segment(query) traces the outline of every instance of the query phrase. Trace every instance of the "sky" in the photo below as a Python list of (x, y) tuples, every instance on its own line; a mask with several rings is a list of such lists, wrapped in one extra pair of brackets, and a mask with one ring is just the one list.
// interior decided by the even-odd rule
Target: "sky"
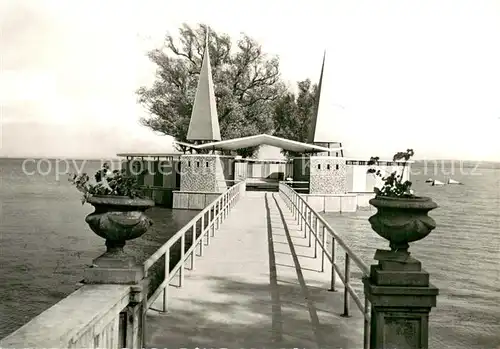
[(327, 52), (323, 94), (328, 102), (322, 108), (326, 116), (323, 127), (334, 140), (341, 141), (348, 157), (389, 156), (400, 150), (414, 148), (417, 158), (444, 158), (466, 160), (500, 160), (500, 0), (475, 0), (309, 1), (254, 0), (250, 1), (206, 1), (26, 0), (0, 0), (0, 156), (108, 157), (120, 152), (167, 152), (172, 150), (172, 138), (152, 132), (139, 124), (139, 118), (147, 114), (137, 102), (135, 90), (154, 81), (155, 67), (146, 57), (146, 51), (162, 46), (166, 32), (175, 34), (182, 23), (193, 25), (204, 23), (235, 38), (243, 31), (260, 42), (265, 52), (280, 56), (282, 77), (290, 83), (307, 78), (318, 82), (323, 52)]

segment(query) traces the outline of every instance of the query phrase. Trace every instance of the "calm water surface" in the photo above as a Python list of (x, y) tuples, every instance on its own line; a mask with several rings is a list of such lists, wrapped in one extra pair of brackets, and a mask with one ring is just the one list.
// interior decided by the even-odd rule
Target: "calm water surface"
[[(58, 182), (53, 165), (49, 175), (26, 175), (23, 171), (22, 160), (0, 159), (0, 219), (0, 305), (0, 338), (4, 337), (75, 290), (77, 283), (83, 279), (83, 268), (105, 251), (104, 240), (93, 233), (84, 221), (85, 216), (93, 211), (90, 205), (81, 205), (81, 195), (68, 181), (65, 175), (61, 176)], [(148, 211), (155, 223), (151, 229), (140, 238), (127, 242), (126, 249), (140, 261), (146, 258), (195, 215), (198, 211), (158, 209), (154, 208)], [(86, 161), (83, 169), (92, 174), (101, 166), (99, 161)], [(30, 173), (37, 168), (31, 163), (26, 168)], [(45, 163), (41, 168), (42, 172), (48, 172), (49, 167)], [(83, 162), (79, 162), (75, 165), (80, 166)]]
[[(423, 268), (430, 272), (431, 282), (441, 290), (437, 300), (437, 308), (433, 308), (430, 315), (431, 346), (436, 349), (447, 348), (472, 348), (495, 349), (500, 348), (500, 169), (478, 169), (471, 175), (472, 169), (464, 169), (462, 175), (460, 169), (456, 169), (452, 178), (460, 181), (466, 185), (431, 186), (424, 181), (430, 176), (446, 182), (446, 175), (429, 173), (412, 176), (413, 186), (419, 195), (432, 197), (440, 207), (430, 212), (438, 227), (426, 238), (410, 245), (410, 252), (423, 263)], [(375, 264), (373, 257), (376, 248), (388, 249), (388, 243), (371, 230), (367, 218), (375, 212), (359, 211), (354, 214), (326, 214), (327, 220), (362, 259), (368, 264)], [(358, 282), (358, 290), (363, 290)]]
[[(438, 306), (431, 311), (431, 348), (474, 348), (495, 349), (500, 346), (500, 169), (478, 169), (471, 176), (472, 168), (461, 172), (457, 168), (452, 178), (464, 182), (463, 186), (432, 187), (423, 182), (430, 176), (445, 182), (446, 175), (429, 173), (412, 176), (417, 194), (431, 196), (441, 207), (431, 212), (439, 227), (426, 238), (411, 245), (410, 252), (423, 262), (424, 267), (431, 275), (431, 280), (440, 290)], [(91, 232), (83, 218), (92, 211), (91, 206), (80, 204), (80, 195), (67, 181), (67, 177), (56, 178), (54, 171), (45, 176), (23, 174), (22, 160), (0, 159), (0, 267), (0, 293), (2, 297), (0, 304), (0, 338), (5, 336), (76, 289), (76, 284), (83, 279), (83, 267), (105, 251), (104, 241)], [(367, 219), (373, 212), (361, 211), (354, 214), (326, 214), (328, 221), (367, 264), (373, 263), (374, 249), (387, 248), (388, 244), (371, 230)], [(196, 211), (155, 209), (149, 211), (156, 224), (142, 237), (127, 243), (127, 250), (141, 259), (145, 258), (195, 215)], [(100, 162), (85, 162), (85, 170), (92, 173), (99, 167)]]

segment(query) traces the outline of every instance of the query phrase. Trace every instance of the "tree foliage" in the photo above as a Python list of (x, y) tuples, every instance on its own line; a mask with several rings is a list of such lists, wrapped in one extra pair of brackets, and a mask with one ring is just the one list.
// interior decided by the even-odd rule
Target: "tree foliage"
[[(261, 46), (252, 38), (243, 34), (233, 47), (231, 39), (228, 35), (209, 30), (208, 43), (221, 135), (222, 139), (229, 139), (263, 133), (271, 133), (275, 128), (273, 116), (276, 100), (284, 94), (285, 88), (280, 78), (279, 61), (277, 57), (270, 57), (263, 52)], [(179, 30), (179, 40), (168, 34), (163, 48), (153, 50), (147, 54), (151, 61), (157, 66), (156, 79), (152, 86), (139, 88), (137, 92), (140, 102), (151, 115), (141, 120), (142, 124), (154, 130), (159, 131), (185, 142), (205, 46), (205, 40), (208, 27), (200, 23), (195, 29), (185, 24)], [(247, 153), (254, 150), (241, 150)]]
[[(312, 84), (310, 80), (306, 79), (297, 83), (298, 90), (297, 95), (291, 92), (284, 93), (275, 103), (274, 118), (276, 127), (275, 131), (275, 135), (281, 137), (301, 142), (307, 142), (311, 120), (316, 110), (318, 88), (316, 84)], [(283, 151), (286, 156), (299, 156), (293, 152)]]

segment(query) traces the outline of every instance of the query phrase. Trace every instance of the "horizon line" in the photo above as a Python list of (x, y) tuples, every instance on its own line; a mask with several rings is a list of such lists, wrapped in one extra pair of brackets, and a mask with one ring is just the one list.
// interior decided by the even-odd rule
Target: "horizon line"
[[(116, 160), (126, 160), (126, 158), (117, 156), (111, 157), (104, 157), (106, 156), (98, 157), (88, 157), (54, 156), (14, 156), (12, 157), (3, 155), (0, 156), (0, 160), (6, 160), (4, 159), (13, 160), (25, 160), (27, 159), (40, 160), (44, 159), (49, 160), (64, 160), (87, 161), (96, 161), (109, 160), (113, 161)], [(426, 159), (416, 159), (410, 160), (416, 162), (426, 161), (430, 161), (469, 162), (475, 162), (496, 163), (500, 164), (500, 160), (495, 161), (493, 160), (464, 159), (435, 158), (428, 158)], [(183, 153), (174, 153), (180, 155), (186, 155)]]

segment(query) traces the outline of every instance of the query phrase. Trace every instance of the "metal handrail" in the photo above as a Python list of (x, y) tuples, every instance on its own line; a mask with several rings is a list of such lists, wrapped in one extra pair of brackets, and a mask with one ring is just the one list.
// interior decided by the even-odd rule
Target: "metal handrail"
[[(177, 273), (179, 274), (179, 286), (182, 287), (184, 280), (184, 270), (188, 257), (190, 260), (190, 268), (194, 270), (196, 255), (195, 249), (199, 246), (200, 256), (203, 256), (204, 241), (206, 237), (206, 245), (209, 245), (211, 236), (213, 237), (216, 229), (219, 229), (221, 224), (227, 217), (231, 208), (236, 204), (240, 197), (241, 192), (245, 190), (245, 181), (240, 181), (228, 189), (223, 193), (213, 202), (201, 211), (154, 253), (143, 263), (144, 277), (148, 277), (148, 271), (161, 257), (165, 256), (165, 271), (163, 282), (156, 288), (151, 297), (144, 296), (143, 303), (143, 323), (145, 324), (147, 311), (159, 296), (163, 292), (163, 307), (162, 312), (167, 312), (168, 308), (168, 289), (170, 282)], [(170, 271), (170, 251), (172, 246), (176, 244), (180, 239), (181, 245), (180, 258), (176, 265)], [(192, 243), (189, 249), (185, 252), (186, 235), (189, 231), (192, 235)], [(201, 222), (201, 231), (198, 237), (196, 234), (197, 228), (197, 222)], [(145, 338), (145, 326), (143, 326), (143, 338)], [(206, 223), (205, 219), (208, 212), (208, 218)]]
[[(364, 348), (368, 349), (369, 345), (370, 329), (370, 305), (368, 299), (365, 294), (364, 305), (360, 298), (356, 293), (350, 283), (351, 271), (351, 259), (366, 277), (369, 273), (370, 269), (351, 249), (327, 222), (292, 188), (284, 182), (279, 182), (279, 191), (288, 207), (304, 232), (306, 237), (309, 229), (309, 247), (312, 247), (312, 235), (315, 239), (314, 246), (314, 251), (315, 259), (317, 256), (317, 247), (321, 247), (321, 272), (325, 271), (325, 258), (329, 260), (331, 264), (331, 275), (330, 290), (334, 292), (337, 274), (344, 286), (344, 311), (343, 316), (349, 317), (349, 295), (351, 296), (358, 308), (363, 313), (364, 319)], [(336, 254), (337, 244), (345, 251), (345, 268), (343, 274), (336, 262)], [(332, 244), (330, 253), (327, 248), (326, 232), (330, 235)], [(322, 225), (321, 234), (320, 238), (320, 224)]]

